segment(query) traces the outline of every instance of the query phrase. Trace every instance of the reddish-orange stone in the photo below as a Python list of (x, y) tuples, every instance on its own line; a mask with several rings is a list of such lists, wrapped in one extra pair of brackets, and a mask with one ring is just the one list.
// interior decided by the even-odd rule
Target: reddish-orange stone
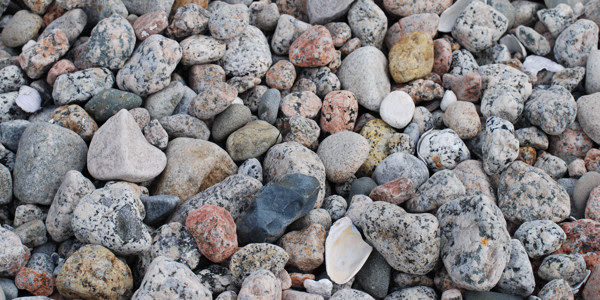
[(296, 78), (296, 73), (295, 68), (293, 64), (286, 60), (281, 60), (274, 64), (267, 72), (265, 77), (266, 83), (269, 87), (281, 90), (292, 89), (293, 85)]
[(289, 54), (290, 62), (299, 67), (317, 67), (326, 65), (335, 57), (335, 49), (330, 32), (323, 25), (317, 25), (312, 27), (295, 40), (290, 47)]
[(49, 274), (45, 272), (37, 271), (27, 267), (25, 267), (20, 270), (15, 278), (15, 284), (17, 288), (22, 290), (26, 290), (36, 296), (47, 296), (51, 295), (54, 289), (55, 285), (55, 278)]
[(160, 10), (144, 14), (135, 20), (133, 24), (134, 31), (138, 39), (143, 41), (151, 35), (159, 33), (168, 27), (168, 16), (166, 12)]
[(443, 39), (437, 39), (433, 41), (434, 49), (434, 64), (432, 72), (439, 74), (443, 74), (447, 73), (450, 69), (452, 61), (452, 46), (447, 40)]
[(292, 284), (291, 287), (294, 288), (304, 288), (303, 282), (308, 279), (314, 280), (315, 279), (315, 275), (311, 274), (297, 273), (290, 273), (289, 275), (291, 279)]
[(443, 81), (444, 87), (449, 88), (455, 93), (458, 99), (462, 101), (477, 102), (481, 95), (481, 90), (482, 80), (480, 75), (476, 72), (472, 72), (462, 76), (453, 75), (448, 73), (443, 75)]
[(590, 149), (586, 154), (584, 161), (585, 161), (585, 166), (588, 172), (589, 171), (596, 171), (596, 172), (600, 171), (600, 150), (598, 149)]
[(586, 262), (587, 269), (592, 270), (597, 266), (600, 265), (600, 222), (588, 219), (581, 219), (574, 222), (563, 223), (561, 226), (567, 237), (566, 241), (561, 245), (563, 246), (553, 254), (568, 254), (577, 253), (582, 254)]
[(584, 158), (586, 154), (593, 146), (593, 141), (586, 135), (578, 122), (573, 122), (560, 134), (556, 136), (549, 136), (549, 152), (554, 155), (561, 157), (568, 157), (568, 156), (580, 158)]
[(230, 214), (224, 209), (220, 207), (212, 205), (203, 205), (198, 209), (191, 213), (186, 220), (186, 227), (194, 238), (201, 253), (211, 261), (217, 263), (222, 262), (234, 254), (238, 247), (236, 230), (236, 226), (234, 221)]
[(599, 300), (600, 298), (600, 266), (597, 266), (592, 272), (583, 290), (583, 299), (586, 300)]
[(337, 91), (333, 91), (327, 94), (324, 99), (321, 110), (320, 126), (323, 131), (333, 134), (339, 132), (348, 130), (352, 131), (355, 125), (358, 113), (358, 103), (353, 93), (345, 90), (341, 90)]
[(403, 177), (400, 178), (385, 184), (375, 187), (371, 192), (369, 196), (373, 201), (383, 201), (398, 205), (410, 199), (414, 194), (416, 190), (414, 184), (411, 179)]
[(313, 93), (308, 91), (300, 92), (293, 93), (288, 95), (282, 100), (281, 111), (285, 117), (290, 117), (298, 115), (311, 119), (317, 116), (322, 106), (322, 103), (319, 97)]
[(69, 60), (65, 59), (60, 60), (54, 64), (48, 72), (46, 80), (48, 84), (52, 86), (54, 83), (57, 77), (63, 74), (75, 72), (77, 71), (77, 69), (73, 63)]

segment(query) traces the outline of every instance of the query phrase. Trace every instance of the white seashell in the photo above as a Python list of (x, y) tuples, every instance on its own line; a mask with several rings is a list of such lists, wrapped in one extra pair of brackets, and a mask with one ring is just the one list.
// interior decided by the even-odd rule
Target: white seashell
[(508, 34), (506, 35), (500, 39), (499, 43), (507, 46), (511, 54), (512, 53), (519, 53), (524, 57), (527, 55), (525, 47), (522, 44), (513, 34)]
[(24, 111), (27, 112), (32, 113), (40, 109), (42, 101), (40, 95), (38, 91), (28, 86), (22, 86), (19, 91), (19, 94), (15, 101), (18, 106)]
[(446, 90), (443, 96), (442, 100), (440, 104), (440, 109), (443, 111), (445, 111), (452, 103), (457, 102), (457, 98), (455, 94), (452, 90), (448, 89), (449, 90)]
[(347, 217), (343, 217), (335, 222), (332, 226), (326, 239), (325, 248), (325, 254), (326, 270), (328, 275), (332, 281), (338, 284), (343, 284), (349, 281), (362, 267), (368, 258), (373, 248), (363, 240), (361, 234), (352, 223), (351, 219)]
[(535, 75), (540, 71), (544, 69), (550, 72), (555, 73), (564, 70), (563, 66), (549, 59), (542, 56), (531, 55), (526, 57), (525, 61), (523, 63), (523, 68)]
[[(451, 32), (454, 26), (456, 20), (460, 14), (473, 0), (458, 0), (441, 14), (439, 23), (438, 27), (438, 31), (443, 32)], [(483, 1), (484, 3), (487, 1)]]

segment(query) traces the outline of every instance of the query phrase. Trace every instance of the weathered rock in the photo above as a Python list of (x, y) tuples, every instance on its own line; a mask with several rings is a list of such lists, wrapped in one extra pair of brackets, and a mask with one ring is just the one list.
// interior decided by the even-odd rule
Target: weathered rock
[(135, 48), (136, 36), (133, 28), (129, 22), (122, 16), (115, 14), (107, 18), (103, 19), (95, 26), (90, 34), (90, 38), (87, 44), (87, 51), (85, 55), (86, 60), (91, 66), (98, 67), (104, 67), (113, 70), (119, 69), (123, 67), (126, 61), (132, 54)]
[(412, 80), (421, 78), (430, 73), (432, 70), (434, 62), (434, 51), (433, 40), (429, 34), (422, 32), (415, 32), (406, 35), (399, 39), (390, 50), (389, 55), (389, 64), (390, 74), (397, 83), (404, 83)]
[(368, 155), (370, 147), (366, 139), (357, 133), (347, 131), (343, 131), (332, 135), (324, 139), (321, 143), (317, 152), (325, 168), (327, 179), (333, 182), (339, 183), (348, 180), (358, 169), (364, 162)]
[(56, 104), (63, 105), (85, 102), (100, 92), (113, 86), (114, 82), (114, 77), (111, 71), (105, 68), (91, 68), (84, 70), (65, 74), (58, 76), (53, 86), (52, 96)]
[(20, 269), (24, 267), (30, 257), (30, 250), (24, 245), (22, 243), (18, 235), (0, 226), (0, 245), (3, 249), (0, 255), (0, 275), (8, 277), (14, 277)]
[(236, 252), (231, 258), (229, 268), (231, 271), (235, 285), (241, 286), (244, 279), (255, 271), (261, 269), (268, 270), (275, 274), (279, 274), (284, 268), (289, 258), (288, 254), (281, 248), (275, 245), (264, 243), (256, 243), (247, 245)]
[(533, 270), (526, 251), (520, 241), (516, 239), (512, 239), (511, 242), (510, 259), (506, 266), (498, 283), (497, 287), (499, 291), (519, 296), (526, 297), (532, 294), (536, 285)]
[(230, 214), (223, 208), (212, 205), (205, 205), (189, 214), (186, 220), (186, 226), (196, 241), (198, 247), (203, 255), (213, 262), (219, 263), (225, 260), (235, 252), (238, 246), (235, 223)]
[(549, 220), (537, 220), (533, 221), (524, 222), (517, 230), (514, 234), (514, 238), (520, 240), (530, 258), (539, 258), (549, 254), (559, 249), (564, 241), (566, 240), (566, 234), (557, 224)]

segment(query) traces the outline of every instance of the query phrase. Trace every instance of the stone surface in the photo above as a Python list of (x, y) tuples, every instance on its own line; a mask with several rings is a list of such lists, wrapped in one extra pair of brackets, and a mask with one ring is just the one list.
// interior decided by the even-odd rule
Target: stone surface
[(277, 128), (264, 121), (258, 120), (249, 123), (234, 132), (227, 137), (226, 148), (228, 153), (234, 161), (243, 161), (252, 158), (258, 157), (266, 152), (274, 145), (282, 141), (281, 134)]
[(600, 93), (594, 93), (594, 94), (583, 96), (578, 99), (577, 104), (577, 111), (579, 112), (577, 116), (577, 120), (586, 135), (596, 143), (600, 142), (600, 128), (596, 113), (600, 111)]
[(586, 66), (587, 60), (589, 55), (592, 50), (596, 49), (595, 45), (597, 45), (599, 37), (599, 26), (591, 20), (581, 19), (569, 26), (557, 36), (554, 46), (554, 55), (559, 63), (568, 67)]
[(583, 255), (588, 269), (591, 269), (600, 264), (600, 258), (599, 254), (600, 248), (600, 243), (593, 237), (597, 235), (600, 228), (600, 223), (596, 221), (587, 219), (582, 219), (577, 221), (563, 224), (561, 226), (567, 236), (566, 241), (562, 244), (560, 249), (555, 252), (555, 254), (573, 254), (577, 253)]
[(346, 181), (354, 174), (367, 158), (370, 148), (367, 140), (357, 133), (346, 131), (333, 134), (322, 141), (317, 152), (325, 168), (326, 175), (328, 180), (334, 182), (338, 183)]
[(299, 231), (292, 231), (282, 236), (278, 244), (288, 253), (289, 257), (287, 264), (297, 268), (301, 271), (305, 272), (309, 272), (319, 267), (324, 261), (326, 229), (319, 224), (312, 224)]
[(332, 134), (346, 130), (353, 130), (358, 114), (358, 103), (354, 94), (349, 91), (341, 90), (339, 91), (333, 91), (327, 94), (323, 100), (321, 111), (320, 126), (321, 130)]
[(477, 113), (475, 105), (469, 102), (463, 101), (457, 101), (447, 107), (443, 118), (444, 124), (457, 133), (461, 139), (469, 139), (475, 137), (479, 131), (481, 126), (481, 122), (478, 114)]
[(299, 67), (316, 67), (328, 65), (334, 57), (335, 49), (331, 35), (325, 27), (320, 25), (315, 25), (300, 35), (291, 45), (289, 49), (289, 58), (291, 63)]
[(586, 277), (586, 264), (582, 255), (578, 254), (553, 254), (545, 257), (539, 267), (537, 273), (539, 277), (545, 280), (550, 281), (554, 279), (564, 279), (571, 285), (575, 285), (581, 282)]
[(465, 8), (460, 14), (456, 20), (452, 30), (452, 36), (456, 39), (468, 50), (472, 52), (479, 52), (494, 45), (500, 38), (508, 28), (508, 19), (500, 12), (494, 8), (481, 2), (474, 1)]
[(86, 103), (85, 108), (96, 121), (100, 122), (104, 122), (117, 113), (122, 109), (132, 109), (142, 105), (142, 101), (141, 97), (135, 94), (110, 88), (98, 92)]
[(414, 32), (401, 37), (393, 46), (390, 50), (389, 55), (389, 68), (392, 78), (398, 83), (404, 83), (414, 79), (418, 79), (423, 77), (432, 71), (434, 60), (434, 50), (433, 41), (430, 35), (423, 32)]
[(18, 58), (19, 65), (28, 77), (34, 79), (40, 78), (45, 72), (51, 68), (52, 64), (58, 61), (61, 57), (67, 53), (70, 45), (64, 31), (60, 30), (57, 30), (42, 38), (37, 42), (29, 47), (25, 47)]
[(571, 288), (566, 280), (560, 279), (556, 279), (549, 282), (545, 285), (543, 287), (538, 293), (538, 297), (542, 299), (564, 299), (568, 300), (575, 299)]
[(182, 56), (181, 63), (186, 66), (189, 66), (208, 63), (216, 61), (223, 57), (226, 50), (226, 44), (222, 41), (216, 39), (210, 36), (198, 35), (193, 35), (180, 42), (180, 45), (182, 49)]
[(324, 24), (329, 22), (334, 21), (344, 16), (350, 8), (351, 4), (355, 1), (347, 0), (334, 1), (316, 0), (310, 0), (306, 2), (306, 13), (308, 17), (311, 24)]
[(91, 68), (84, 70), (65, 74), (58, 76), (53, 86), (52, 96), (56, 104), (61, 105), (65, 105), (75, 103), (80, 103), (85, 102), (101, 91), (112, 87), (114, 83), (114, 77), (111, 71), (105, 68)]
[(237, 250), (237, 239), (235, 223), (230, 214), (223, 208), (212, 205), (205, 205), (189, 214), (186, 220), (186, 226), (194, 238), (202, 254), (212, 262), (219, 263), (225, 260)]
[(92, 30), (90, 34), (90, 38), (86, 46), (87, 50), (85, 56), (86, 61), (92, 66), (97, 67), (104, 67), (113, 70), (119, 69), (123, 67), (126, 61), (132, 54), (135, 47), (136, 37), (133, 26), (121, 15), (115, 14), (107, 18), (101, 20)]
[(160, 10), (149, 12), (140, 16), (133, 22), (132, 26), (135, 32), (137, 38), (142, 41), (148, 37), (153, 34), (158, 34), (168, 27), (168, 13)]
[(470, 158), (470, 151), (458, 135), (458, 134), (451, 129), (445, 129), (443, 130), (433, 130), (428, 134), (422, 136), (417, 151), (418, 155), (426, 162), (428, 167), (435, 171), (443, 169), (452, 169), (459, 163)]
[(25, 266), (30, 257), (30, 250), (24, 245), (22, 243), (18, 235), (0, 226), (0, 233), (2, 250), (0, 253), (0, 275), (8, 277), (13, 277), (17, 274), (19, 270)]
[(241, 286), (238, 296), (239, 299), (282, 299), (282, 294), (281, 283), (270, 270), (258, 270), (253, 272), (245, 278)]
[(549, 135), (557, 135), (563, 132), (570, 123), (574, 122), (577, 114), (577, 104), (568, 90), (560, 86), (555, 85), (551, 86), (537, 86), (531, 95), (525, 106), (524, 114), (531, 123), (537, 126)]
[(133, 294), (132, 299), (166, 298), (179, 297), (187, 299), (199, 299), (204, 300), (213, 299), (208, 287), (204, 286), (191, 270), (185, 265), (164, 257), (158, 257), (152, 261), (143, 279), (139, 289)]
[(514, 238), (520, 240), (530, 258), (539, 258), (549, 254), (559, 249), (564, 241), (566, 240), (566, 233), (556, 224), (549, 220), (537, 220), (533, 221), (524, 222), (517, 230), (514, 234)]
[(38, 35), (38, 32), (43, 23), (42, 18), (36, 14), (26, 10), (21, 10), (16, 13), (13, 16), (6, 24), (2, 33), (2, 43), (8, 47), (18, 47), (24, 45), (30, 40), (35, 40)]
[(497, 287), (499, 291), (509, 294), (523, 296), (521, 297), (526, 297), (532, 294), (535, 288), (536, 284), (532, 267), (527, 254), (526, 250), (523, 246), (520, 241), (516, 239), (512, 239), (511, 242), (510, 259), (505, 268)]
[(397, 129), (401, 129), (407, 126), (411, 121), (413, 117), (415, 109), (414, 101), (409, 94), (401, 91), (393, 91), (383, 99), (380, 105), (379, 111), (382, 119), (391, 126)]
[(244, 279), (255, 271), (261, 269), (268, 270), (275, 274), (279, 274), (284, 268), (290, 256), (281, 248), (275, 245), (266, 243), (255, 243), (253, 244), (249, 244), (244, 247), (239, 249), (231, 258), (229, 266), (232, 274), (235, 286), (241, 286)]
[(390, 155), (379, 164), (373, 173), (373, 177), (379, 185), (394, 181), (400, 177), (404, 177), (411, 180), (415, 186), (419, 186), (429, 178), (429, 172), (425, 163), (414, 156), (404, 153), (399, 152)]
[(84, 141), (89, 142), (98, 128), (97, 124), (91, 116), (81, 107), (77, 105), (68, 105), (59, 107), (52, 112), (49, 122), (70, 129), (79, 135)]
[(373, 46), (381, 49), (384, 40), (387, 27), (387, 19), (383, 10), (374, 2), (370, 0), (359, 0), (354, 2), (348, 13), (348, 23), (352, 30), (353, 35), (358, 38), (363, 46)]
[(240, 36), (230, 39), (225, 41), (227, 45), (227, 49), (224, 56), (221, 60), (221, 64), (227, 75), (234, 76), (243, 76), (250, 75), (256, 77), (261, 77), (265, 75), (272, 63), (271, 54), (267, 40), (263, 33), (256, 27), (249, 25)]
[(242, 34), (249, 22), (249, 15), (248, 6), (236, 4), (234, 5), (220, 5), (211, 11), (212, 15), (210, 16), (208, 26), (210, 33), (214, 38), (223, 40), (226, 39), (231, 39), (237, 37)]
[(447, 170), (442, 170), (433, 174), (426, 182), (419, 186), (412, 198), (406, 202), (405, 208), (410, 212), (424, 212), (434, 210), (446, 203), (460, 197), (465, 196), (466, 192), (463, 184), (453, 171)]

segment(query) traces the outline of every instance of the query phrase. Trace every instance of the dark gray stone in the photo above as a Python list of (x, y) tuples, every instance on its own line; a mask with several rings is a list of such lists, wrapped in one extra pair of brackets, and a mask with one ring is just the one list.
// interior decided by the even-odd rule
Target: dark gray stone
[(0, 123), (0, 142), (7, 148), (12, 151), (17, 151), (18, 145), (21, 137), (26, 128), (32, 123), (26, 120), (12, 120)]
[(376, 298), (382, 298), (386, 296), (389, 288), (392, 267), (386, 262), (384, 257), (377, 251), (373, 250), (365, 263), (361, 269), (356, 275), (356, 282), (358, 282), (364, 291)]
[(588, 198), (591, 191), (596, 187), (600, 185), (600, 173), (596, 172), (587, 172), (579, 178), (576, 183), (573, 192), (573, 196), (571, 200), (571, 216), (579, 219), (584, 217), (585, 210)]
[(227, 138), (231, 133), (240, 128), (246, 124), (251, 121), (251, 117), (252, 115), (250, 109), (246, 106), (242, 104), (232, 104), (223, 111), (223, 112), (216, 116), (214, 121), (212, 125), (212, 136), (215, 141), (221, 141)]
[(280, 176), (276, 178), (267, 184), (258, 194), (246, 212), (240, 216), (240, 219), (236, 222), (238, 238), (241, 244), (246, 244), (252, 242), (274, 242), (284, 233), (287, 226), (308, 213), (314, 206), (320, 189), (319, 182), (316, 178), (297, 173)]
[(85, 106), (85, 110), (98, 122), (104, 122), (114, 115), (122, 109), (127, 109), (127, 110), (138, 107), (142, 105), (142, 98), (136, 94), (111, 88), (102, 91), (94, 96)]
[(368, 196), (372, 190), (376, 187), (377, 187), (377, 183), (372, 179), (369, 177), (362, 177), (353, 181), (349, 192), (348, 199), (352, 199), (354, 195), (364, 195)]
[(275, 123), (279, 109), (281, 98), (281, 94), (279, 90), (272, 88), (266, 91), (262, 96), (260, 101), (258, 105), (258, 115), (259, 119), (263, 120), (271, 124), (275, 124)]
[(149, 225), (154, 225), (162, 221), (172, 213), (179, 203), (179, 197), (170, 195), (153, 195), (155, 196), (141, 197), (141, 200), (143, 204), (145, 209), (146, 215), (143, 222)]

